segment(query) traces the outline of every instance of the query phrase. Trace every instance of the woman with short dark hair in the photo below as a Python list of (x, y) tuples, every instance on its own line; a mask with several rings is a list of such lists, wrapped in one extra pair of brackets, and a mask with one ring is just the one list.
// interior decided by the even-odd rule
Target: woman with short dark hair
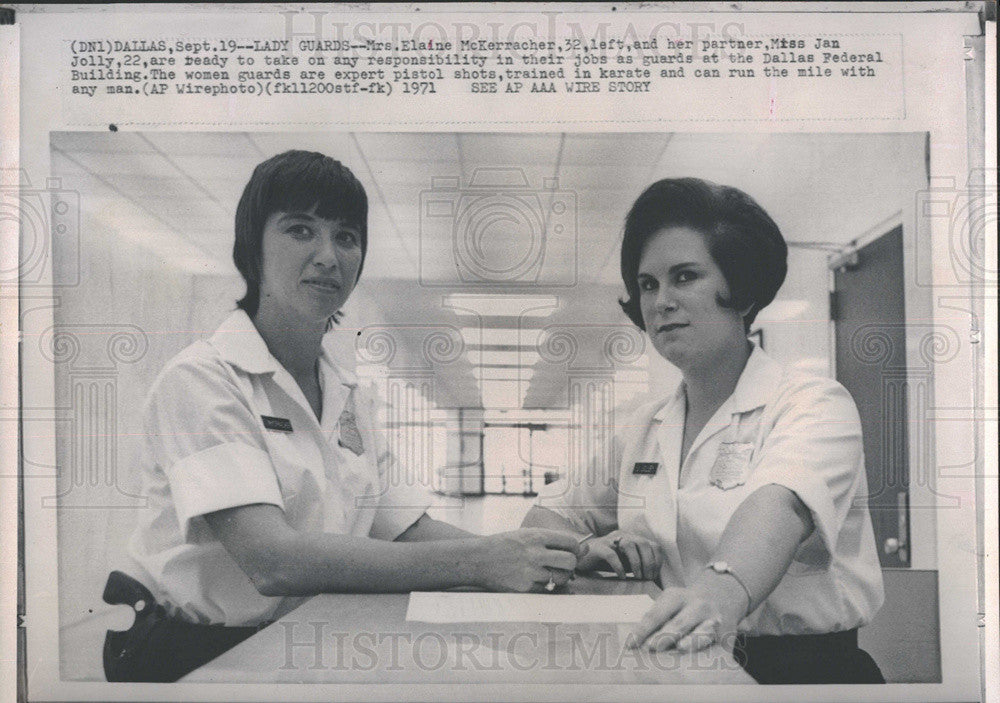
[(237, 308), (209, 339), (195, 342), (171, 360), (151, 387), (144, 415), (144, 441), (139, 462), (148, 503), (129, 546), (131, 566), (111, 574), (103, 597), (110, 603), (127, 603), (136, 610), (136, 621), (128, 632), (108, 632), (103, 653), (106, 676), (111, 681), (173, 681), (229, 649), (302, 602), (302, 597), (324, 592), (401, 592), (476, 585), (490, 590), (551, 591), (570, 577), (581, 549), (570, 534), (546, 530), (523, 530), (480, 538), (426, 516), (427, 497), (421, 487), (398, 479), (419, 474), (419, 467), (399, 471), (377, 427), (373, 404), (327, 335), (358, 280), (367, 249), (367, 196), (349, 168), (318, 152), (289, 151), (263, 162), (253, 173), (237, 209), (234, 260), (248, 287)]
[(357, 273), (359, 280), (367, 248), (368, 198), (363, 186), (349, 169), (338, 161), (318, 153), (292, 150), (274, 157), (258, 165), (244, 190), (236, 210), (233, 260), (246, 284), (246, 294), (236, 304), (252, 318), (258, 310), (261, 278), (263, 236), (268, 217), (275, 212), (305, 212), (315, 206), (315, 215), (330, 220), (340, 220), (354, 228), (358, 234), (361, 259)]
[(868, 510), (860, 421), (853, 400), (842, 386), (831, 379), (797, 374), (784, 368), (746, 338), (756, 314), (773, 300), (786, 275), (787, 246), (775, 222), (751, 197), (736, 189), (692, 178), (659, 180), (639, 196), (626, 217), (620, 267), (628, 296), (621, 304), (628, 317), (647, 333), (655, 350), (680, 370), (684, 379), (675, 394), (646, 405), (619, 423), (613, 444), (616, 471), (612, 482), (558, 481), (545, 488), (523, 524), (593, 534), (578, 569), (608, 568), (661, 582), (664, 591), (634, 631), (632, 645), (658, 649), (696, 650), (718, 641), (732, 647), (740, 664), (761, 683), (882, 683), (879, 667), (857, 644), (857, 628), (869, 622), (883, 601), (882, 579)]

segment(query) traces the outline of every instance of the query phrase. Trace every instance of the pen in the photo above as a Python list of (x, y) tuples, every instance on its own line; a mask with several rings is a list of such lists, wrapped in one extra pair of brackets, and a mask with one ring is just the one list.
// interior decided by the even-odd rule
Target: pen
[[(592, 532), (577, 538), (577, 547), (581, 546), (588, 540), (595, 536)], [(575, 572), (570, 575), (570, 579), (575, 579)]]
[[(623, 565), (623, 569), (626, 564), (630, 567), (632, 566), (627, 556), (621, 547), (621, 537), (618, 537), (613, 541), (612, 546), (616, 554)], [(630, 571), (626, 568), (624, 579), (632, 578), (636, 578), (640, 577), (636, 573), (634, 568)]]

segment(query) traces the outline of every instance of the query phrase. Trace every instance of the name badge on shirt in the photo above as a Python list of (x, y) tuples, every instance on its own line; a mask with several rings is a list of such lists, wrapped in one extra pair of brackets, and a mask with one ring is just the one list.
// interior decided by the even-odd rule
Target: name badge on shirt
[(293, 428), (289, 419), (277, 417), (262, 415), (261, 418), (266, 429), (287, 432), (292, 432)]
[(655, 475), (658, 469), (658, 462), (635, 462), (633, 469), (633, 475)]
[(729, 490), (745, 483), (748, 475), (753, 449), (753, 443), (725, 442), (720, 445), (718, 454), (709, 476), (711, 484), (723, 490)]

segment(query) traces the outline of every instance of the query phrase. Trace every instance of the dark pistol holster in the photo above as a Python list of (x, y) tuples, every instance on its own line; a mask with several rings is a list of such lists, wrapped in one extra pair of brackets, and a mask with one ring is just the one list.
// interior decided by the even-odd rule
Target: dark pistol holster
[(142, 583), (116, 569), (110, 574), (103, 593), (103, 600), (110, 605), (128, 605), (135, 610), (135, 620), (131, 628), (125, 631), (107, 631), (103, 651), (104, 670), (108, 681), (150, 682), (173, 682), (238, 644), (258, 631), (260, 627), (231, 627), (193, 623), (169, 612)]

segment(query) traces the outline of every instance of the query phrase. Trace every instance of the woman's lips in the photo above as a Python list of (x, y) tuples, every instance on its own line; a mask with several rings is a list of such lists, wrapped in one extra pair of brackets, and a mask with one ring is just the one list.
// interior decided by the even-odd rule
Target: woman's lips
[(304, 281), (307, 285), (325, 292), (335, 292), (340, 290), (340, 284), (334, 281), (323, 279), (308, 279)]
[(657, 328), (657, 332), (670, 332), (687, 326), (687, 323), (670, 323), (668, 324), (662, 325)]

